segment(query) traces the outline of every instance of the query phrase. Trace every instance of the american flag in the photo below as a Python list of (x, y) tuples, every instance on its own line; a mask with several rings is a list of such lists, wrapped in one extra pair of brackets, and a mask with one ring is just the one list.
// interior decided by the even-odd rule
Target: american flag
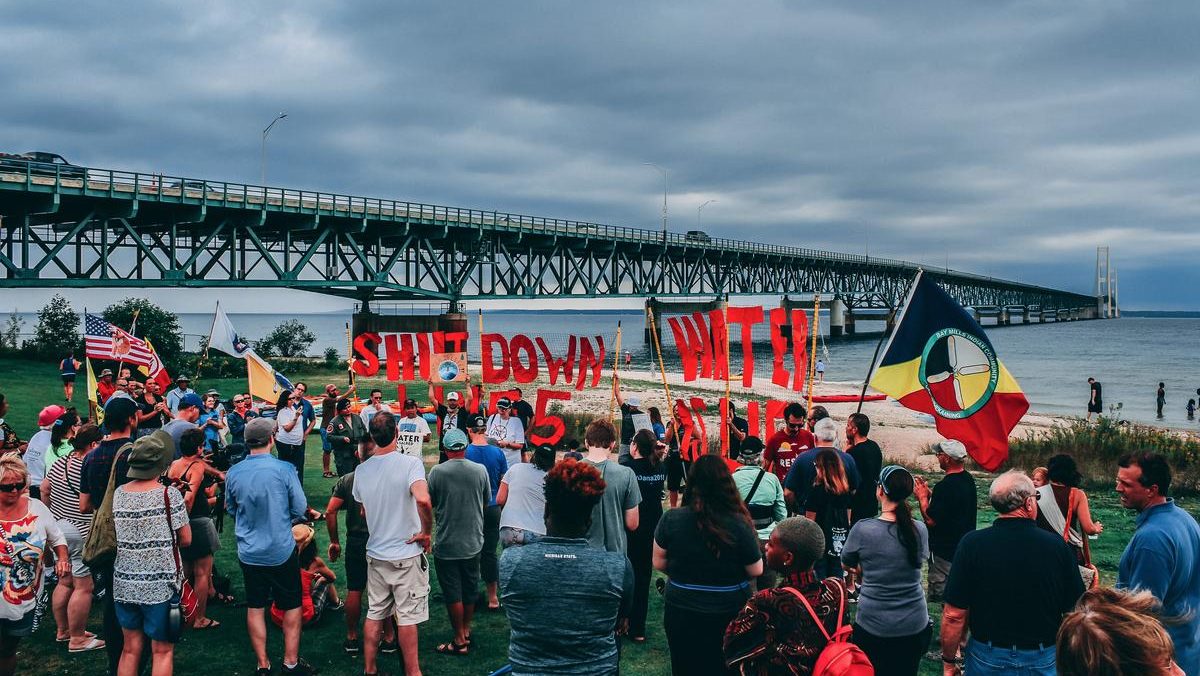
[(108, 322), (101, 317), (88, 313), (85, 317), (85, 355), (89, 358), (122, 361), (130, 364), (150, 367), (156, 360), (145, 341), (132, 335)]

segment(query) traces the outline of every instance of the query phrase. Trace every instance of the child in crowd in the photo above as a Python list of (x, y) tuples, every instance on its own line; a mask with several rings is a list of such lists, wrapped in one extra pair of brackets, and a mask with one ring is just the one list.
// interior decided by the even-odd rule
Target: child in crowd
[(1039, 466), (1032, 471), (1030, 475), (1036, 489), (1048, 484), (1048, 468)]

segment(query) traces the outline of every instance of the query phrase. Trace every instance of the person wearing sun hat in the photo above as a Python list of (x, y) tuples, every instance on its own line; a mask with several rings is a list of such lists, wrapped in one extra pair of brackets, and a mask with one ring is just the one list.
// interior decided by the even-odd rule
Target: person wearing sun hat
[[(825, 633), (832, 634), (846, 619), (848, 606), (844, 584), (839, 578), (817, 579), (813, 565), (825, 555), (825, 542), (821, 527), (812, 520), (798, 516), (785, 519), (776, 524), (765, 546), (765, 564), (782, 581), (780, 586), (759, 591), (728, 626), (724, 639), (724, 652), (728, 665), (740, 669), (739, 673), (793, 674), (798, 666), (811, 669), (826, 644)], [(814, 613), (822, 624), (817, 626)]]
[(166, 394), (166, 402), (168, 407), (171, 411), (172, 415), (177, 415), (181, 398), (188, 394), (197, 394), (190, 387), (190, 378), (184, 374), (180, 374), (175, 378), (176, 387)]

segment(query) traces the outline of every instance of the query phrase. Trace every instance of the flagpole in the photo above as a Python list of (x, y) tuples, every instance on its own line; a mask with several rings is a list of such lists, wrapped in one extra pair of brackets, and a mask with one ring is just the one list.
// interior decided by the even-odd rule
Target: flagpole
[(900, 325), (907, 311), (918, 281), (923, 273), (923, 269), (918, 269), (917, 274), (914, 278), (906, 295), (900, 316), (894, 319), (890, 333), (886, 328), (876, 346), (861, 392), (856, 412), (861, 412), (867, 387), (878, 365), (879, 354), (886, 338), (890, 341), (894, 337), (896, 328)]
[(662, 351), (654, 320), (653, 312), (651, 308), (647, 308), (647, 313), (653, 344), (657, 353), (664, 390), (667, 401), (667, 406), (671, 413), (672, 418), (675, 418), (674, 404), (672, 399), (666, 374)]
[(612, 376), (612, 388), (610, 394), (609, 421), (614, 417), (616, 395), (618, 384), (618, 369), (620, 353), (622, 332), (621, 329), (621, 321), (618, 320), (614, 350), (614, 354)]
[(812, 325), (811, 347), (809, 357), (809, 363), (807, 385), (807, 404), (806, 409), (811, 412), (813, 397), (813, 387), (815, 372), (815, 362), (817, 339), (820, 329), (819, 313), (820, 311), (820, 293), (814, 293), (814, 305)]
[[(482, 400), (483, 392), (483, 377), (486, 372), (482, 361), (483, 357), (483, 323), (482, 306), (478, 311), (478, 325), (481, 367), (480, 399)], [(487, 408), (482, 401), (477, 401), (473, 403), (477, 408), (478, 413), (485, 416), (488, 415)], [(468, 393), (472, 392), (468, 382)]]
[(731, 401), (731, 382), (732, 376), (730, 372), (730, 350), (731, 352), (728, 308), (728, 293), (725, 297), (724, 317), (725, 331), (725, 385), (726, 419), (722, 427), (722, 446), (723, 452), (728, 453), (730, 444), (729, 431), (729, 423), (733, 417), (730, 413)]
[[(355, 383), (355, 373), (353, 369), (353, 345), (350, 322), (346, 322), (346, 330), (348, 350), (347, 366), (349, 387), (353, 387)], [(355, 389), (354, 396), (355, 400), (357, 400), (357, 392)]]

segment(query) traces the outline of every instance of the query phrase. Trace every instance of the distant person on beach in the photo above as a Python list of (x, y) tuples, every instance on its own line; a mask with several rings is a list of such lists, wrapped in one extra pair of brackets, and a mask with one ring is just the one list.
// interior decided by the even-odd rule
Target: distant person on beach
[(65, 401), (69, 402), (73, 399), (74, 385), (78, 370), (82, 364), (74, 356), (73, 350), (60, 362), (60, 369)]
[(818, 358), (815, 364), (815, 369), (818, 383), (823, 383), (825, 372), (825, 364), (823, 359)]
[(1188, 419), (1190, 420), (1194, 418), (1196, 403), (1196, 399), (1189, 399), (1186, 410)]
[(1160, 381), (1156, 394), (1157, 417), (1160, 419), (1164, 417), (1163, 410), (1165, 403), (1165, 384)]
[(1099, 416), (1103, 414), (1102, 384), (1090, 376), (1087, 380), (1090, 389), (1089, 402), (1087, 408), (1087, 415), (1086, 420), (1090, 422), (1093, 414)]
[(1162, 604), (1165, 616), (1182, 618), (1181, 622), (1168, 626), (1167, 631), (1174, 644), (1176, 661), (1188, 675), (1200, 673), (1200, 594), (1200, 528), (1192, 515), (1177, 505), (1169, 495), (1172, 476), (1170, 467), (1163, 455), (1141, 452), (1122, 456), (1118, 461), (1117, 487), (1122, 506), (1137, 512), (1136, 529), (1121, 557), (1118, 568), (1117, 587), (1132, 590), (1143, 589), (1152, 593)]

